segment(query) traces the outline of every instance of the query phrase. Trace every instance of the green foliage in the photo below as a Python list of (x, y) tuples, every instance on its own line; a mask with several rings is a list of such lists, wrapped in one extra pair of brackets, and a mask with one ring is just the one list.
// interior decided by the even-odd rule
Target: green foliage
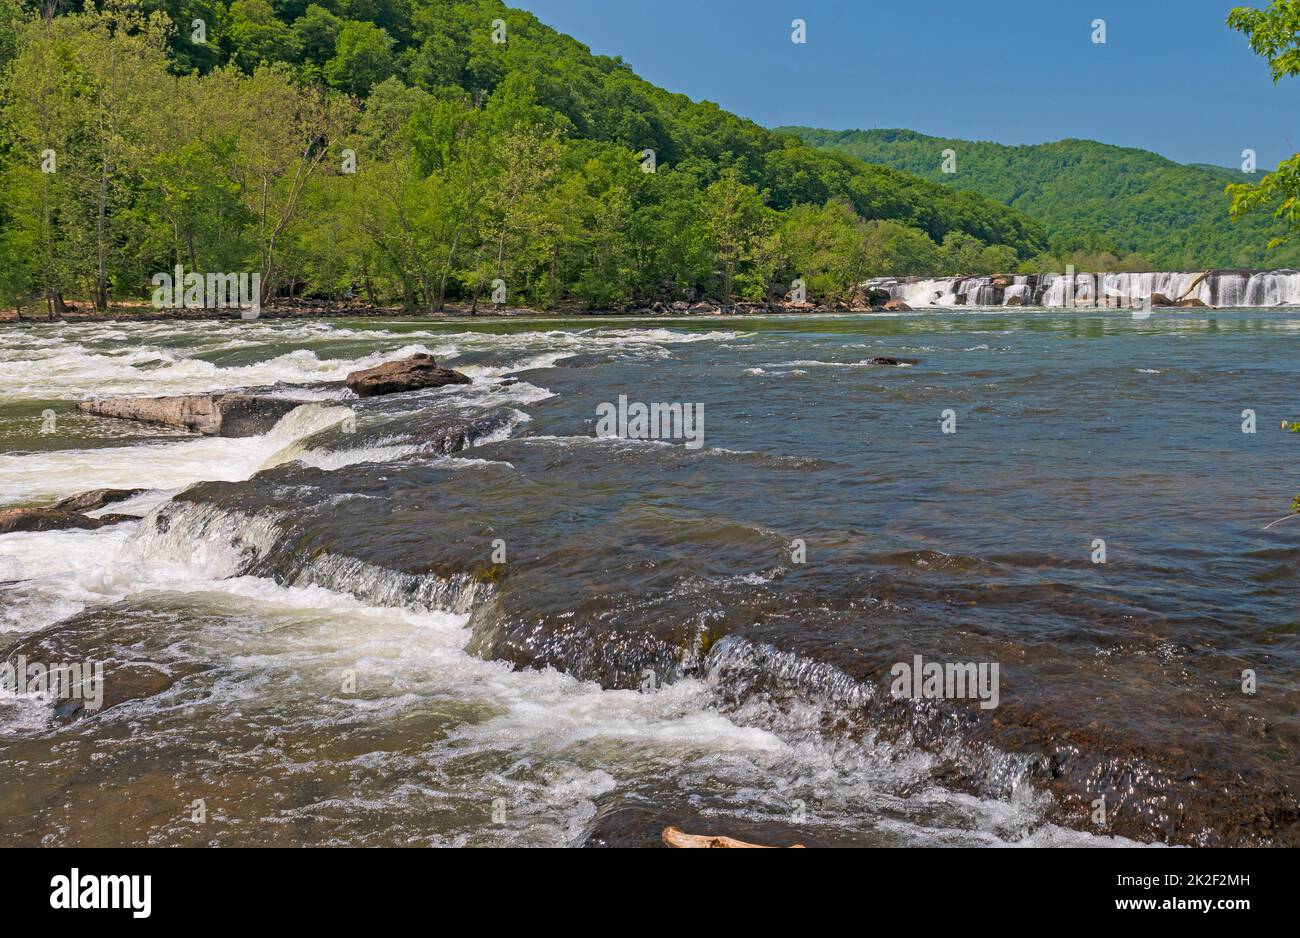
[[(988, 198), (816, 148), (645, 82), (618, 58), (604, 57), (496, 0), (203, 0), (147, 0), (132, 13), (68, 12), (48, 24), (24, 21), (12, 0), (0, 0), (0, 65), (8, 55), (0, 155), (0, 288), (5, 299), (43, 295), (52, 310), (67, 296), (88, 296), (102, 307), (110, 296), (147, 296), (150, 275), (178, 264), (194, 270), (259, 270), (266, 294), (362, 295), (372, 301), (436, 311), (449, 299), (481, 304), (503, 280), (510, 304), (610, 306), (678, 299), (758, 300), (786, 294), (794, 278), (805, 276), (813, 299), (844, 301), (865, 276), (1006, 269), (1048, 250), (1047, 235), (1030, 217)], [(59, 172), (41, 173), (37, 156), (49, 147), (59, 154)], [(204, 20), (207, 42), (192, 40), (192, 20)], [(506, 21), (505, 43), (494, 41), (493, 20)], [(655, 151), (656, 172), (642, 171), (645, 150)]]
[[(1227, 22), (1230, 27), (1247, 35), (1252, 50), (1269, 60), (1271, 73), (1275, 83), (1286, 77), (1300, 74), (1300, 0), (1275, 0), (1267, 9), (1237, 8), (1230, 12)], [(1285, 226), (1269, 240), (1269, 248), (1276, 248), (1295, 239), (1300, 233), (1300, 153), (1282, 163), (1257, 184), (1235, 183), (1226, 187), (1231, 199), (1231, 215), (1236, 220), (1259, 218), (1258, 210), (1271, 208), (1274, 217)]]
[(228, 33), (230, 42), (233, 47), (233, 60), (242, 68), (249, 71), (261, 64), (283, 61), (293, 61), (297, 54), (295, 36), (289, 25), (277, 19), (275, 12), (268, 0), (235, 0), (230, 4)]
[[(1050, 237), (1050, 247), (1023, 266), (1024, 272), (1061, 270), (1070, 262), (1080, 270), (1203, 269), (1210, 267), (1271, 267), (1300, 265), (1300, 249), (1269, 251), (1267, 243), (1283, 234), (1280, 226), (1262, 217), (1241, 218), (1236, 225), (1227, 217), (1231, 202), (1224, 189), (1245, 178), (1241, 172), (1221, 167), (1177, 164), (1152, 153), (1078, 139), (1031, 146), (1012, 146), (932, 137), (904, 130), (832, 131), (788, 127), (788, 132), (815, 146), (907, 172), (969, 192), (985, 195), (1041, 221)], [(959, 227), (987, 242), (1016, 243), (1003, 232), (979, 232), (968, 222)], [(942, 172), (943, 150), (955, 150), (958, 170), (949, 175)], [(1272, 199), (1276, 185), (1258, 199)]]
[(296, 45), (302, 60), (318, 67), (322, 66), (333, 57), (338, 36), (343, 27), (343, 21), (323, 7), (313, 3), (306, 7), (304, 14), (295, 20), (292, 27)]
[(20, 33), (25, 16), (20, 0), (0, 0), (0, 68), (7, 66), (17, 52)]
[(366, 95), (371, 87), (392, 76), (396, 67), (396, 58), (393, 53), (394, 41), (387, 31), (368, 22), (346, 21), (337, 34), (334, 56), (324, 65), (324, 74), (331, 86), (358, 96)]
[(1233, 9), (1228, 15), (1227, 23), (1230, 28), (1247, 35), (1252, 51), (1269, 60), (1271, 73), (1275, 83), (1284, 77), (1300, 74), (1300, 43), (1296, 40), (1300, 35), (1300, 0), (1274, 0), (1266, 10), (1243, 7)]

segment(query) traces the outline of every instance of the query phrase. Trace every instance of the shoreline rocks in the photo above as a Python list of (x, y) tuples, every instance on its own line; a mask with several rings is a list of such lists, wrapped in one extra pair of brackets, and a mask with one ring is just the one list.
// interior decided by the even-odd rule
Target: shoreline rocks
[(117, 398), (83, 402), (77, 405), (80, 412), (96, 416), (130, 420), (185, 430), (211, 436), (246, 437), (265, 434), (284, 416), (304, 403), (303, 401), (235, 393), (215, 393), (147, 398)]
[(371, 397), (403, 392), (437, 388), (449, 385), (467, 385), (473, 383), (471, 378), (454, 370), (438, 367), (433, 356), (426, 354), (416, 354), (406, 359), (385, 363), (375, 367), (351, 373), (345, 379), (345, 385), (360, 397)]

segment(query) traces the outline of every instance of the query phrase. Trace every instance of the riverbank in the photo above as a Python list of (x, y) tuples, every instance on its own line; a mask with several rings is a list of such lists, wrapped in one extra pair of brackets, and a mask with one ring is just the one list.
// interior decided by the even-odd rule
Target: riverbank
[[(1102, 273), (956, 275), (948, 277), (879, 277), (863, 282), (849, 302), (832, 304), (781, 301), (728, 303), (716, 300), (661, 302), (595, 310), (569, 306), (550, 309), (485, 305), (472, 310), (470, 304), (449, 304), (440, 312), (353, 302), (297, 300), (267, 306), (256, 318), (266, 319), (418, 318), (432, 320), (609, 316), (644, 318), (660, 316), (755, 316), (800, 313), (804, 314), (892, 312), (932, 309), (1013, 307), (1086, 310), (1146, 307), (1156, 309), (1300, 308), (1300, 272), (1292, 269), (1257, 270), (1225, 269), (1221, 270)], [(85, 303), (75, 303), (63, 314), (52, 321), (34, 307), (30, 310), (0, 310), (0, 323), (197, 321), (242, 318), (238, 309), (158, 309), (142, 302), (115, 304), (102, 314)]]
[[(381, 319), (427, 319), (431, 321), (471, 319), (577, 317), (588, 316), (624, 316), (638, 318), (662, 316), (753, 316), (795, 313), (810, 313), (907, 311), (905, 304), (881, 302), (875, 305), (778, 302), (762, 303), (678, 302), (595, 310), (576, 308), (537, 309), (528, 307), (488, 306), (473, 310), (467, 305), (448, 305), (441, 311), (431, 313), (426, 310), (339, 302), (277, 304), (261, 310), (256, 319), (267, 320), (376, 318)], [(54, 319), (24, 311), (21, 316), (18, 310), (0, 310), (0, 324), (20, 325), (49, 323), (148, 322), (238, 320), (243, 318), (239, 309), (158, 309), (144, 305), (113, 305), (104, 313), (87, 306), (78, 306)]]

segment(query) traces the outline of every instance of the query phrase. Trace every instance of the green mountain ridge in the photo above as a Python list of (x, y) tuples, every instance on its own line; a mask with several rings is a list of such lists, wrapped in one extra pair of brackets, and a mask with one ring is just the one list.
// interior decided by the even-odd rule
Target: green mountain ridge
[[(1039, 254), (1048, 244), (1043, 228), (1027, 215), (996, 200), (802, 143), (719, 108), (649, 84), (618, 57), (598, 56), (580, 42), (497, 0), (156, 0), (99, 9), (72, 0), (46, 23), (34, 0), (0, 0), (0, 299), (61, 305), (64, 294), (106, 307), (110, 298), (141, 297), (159, 270), (260, 270), (264, 296), (351, 294), (433, 311), (447, 299), (476, 303), (505, 281), (510, 303), (602, 307), (695, 296), (753, 299), (785, 294), (799, 276), (818, 297), (841, 297), (866, 276), (1005, 268)], [(43, 173), (33, 154), (58, 153), (57, 172)], [(642, 173), (637, 154), (655, 151), (657, 171)], [(190, 38), (194, 22), (206, 23), (203, 43)], [(339, 168), (350, 151), (356, 168)]]
[[(1263, 212), (1233, 222), (1228, 216), (1229, 197), (1224, 190), (1228, 184), (1257, 179), (1238, 170), (1204, 164), (1181, 164), (1152, 152), (1074, 138), (1043, 144), (1015, 145), (937, 137), (903, 129), (833, 131), (803, 127), (782, 127), (778, 132), (791, 134), (812, 145), (897, 169), (964, 191), (980, 193), (1039, 220), (1051, 241), (1051, 253), (1058, 257), (1081, 251), (1115, 256), (1137, 255), (1126, 265), (1163, 269), (1295, 267), (1300, 261), (1300, 246), (1288, 245), (1269, 251), (1265, 245), (1286, 227)], [(944, 150), (955, 152), (956, 173), (943, 172)]]

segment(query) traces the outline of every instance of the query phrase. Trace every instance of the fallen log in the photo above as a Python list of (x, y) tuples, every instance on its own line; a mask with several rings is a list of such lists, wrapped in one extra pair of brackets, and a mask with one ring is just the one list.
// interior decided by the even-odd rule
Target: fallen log
[(257, 436), (267, 432), (286, 414), (302, 405), (305, 401), (234, 393), (216, 393), (150, 398), (119, 398), (89, 401), (78, 404), (78, 411), (97, 416), (131, 420), (216, 436), (229, 437)]
[[(692, 835), (670, 826), (662, 831), (661, 838), (668, 847), (684, 849), (716, 849), (720, 848), (743, 849), (776, 849), (769, 846), (750, 843), (723, 836)], [(802, 849), (804, 845), (798, 844), (790, 848)]]

